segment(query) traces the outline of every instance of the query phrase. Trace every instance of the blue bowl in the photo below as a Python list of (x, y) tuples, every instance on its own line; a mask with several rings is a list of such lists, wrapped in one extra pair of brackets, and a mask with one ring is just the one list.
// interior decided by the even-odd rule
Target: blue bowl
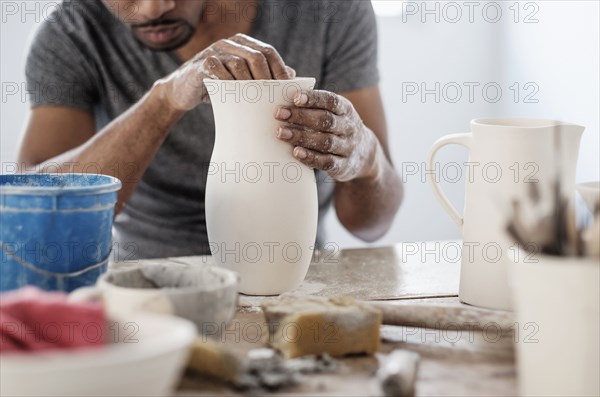
[(121, 183), (116, 177), (94, 174), (16, 174), (12, 175), (0, 175), (0, 242), (1, 246), (0, 291), (12, 290), (28, 285), (34, 285), (45, 290), (59, 290), (69, 292), (79, 287), (94, 284), (99, 276), (106, 271), (112, 246), (112, 228), (117, 192), (121, 187)]

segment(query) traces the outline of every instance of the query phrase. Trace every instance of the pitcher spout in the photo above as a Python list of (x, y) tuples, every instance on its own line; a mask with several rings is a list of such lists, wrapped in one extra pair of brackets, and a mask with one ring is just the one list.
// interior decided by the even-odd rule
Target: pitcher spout
[(559, 122), (552, 128), (555, 133), (555, 145), (562, 147), (569, 159), (571, 159), (576, 162), (578, 155), (579, 148), (582, 135), (586, 127), (576, 124), (563, 122)]
[(567, 130), (567, 134), (575, 136), (581, 137), (585, 129), (585, 127), (584, 126), (568, 123), (564, 126)]

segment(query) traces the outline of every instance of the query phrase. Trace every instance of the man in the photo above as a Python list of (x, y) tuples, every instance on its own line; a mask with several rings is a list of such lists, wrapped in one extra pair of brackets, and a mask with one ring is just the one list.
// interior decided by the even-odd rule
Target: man
[[(117, 201), (114, 236), (120, 250), (119, 260), (209, 253), (204, 210), (204, 187), (214, 139), (214, 122), (203, 79), (289, 79), (296, 75), (316, 77), (318, 89), (298, 95), (293, 106), (278, 109), (274, 117), (282, 123), (272, 138), (289, 142), (295, 158), (327, 175), (336, 183), (322, 183), (327, 178), (319, 177), (320, 219), (333, 201), (339, 220), (349, 231), (363, 240), (374, 241), (388, 230), (402, 199), (402, 186), (389, 158), (384, 112), (378, 88), (376, 23), (370, 1), (176, 0), (66, 0), (39, 28), (28, 55), (26, 71), (32, 106), (18, 160), (44, 171), (105, 173), (116, 176), (124, 182)], [(321, 226), (317, 242), (324, 243)]]

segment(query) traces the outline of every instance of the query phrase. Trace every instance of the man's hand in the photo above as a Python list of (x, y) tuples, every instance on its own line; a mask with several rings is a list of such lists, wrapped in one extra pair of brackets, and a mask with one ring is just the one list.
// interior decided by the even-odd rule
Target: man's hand
[(295, 77), (295, 70), (285, 65), (279, 53), (270, 45), (243, 34), (238, 34), (230, 38), (219, 40), (188, 61), (170, 75), (158, 81), (156, 85), (162, 89), (163, 98), (173, 110), (188, 111), (204, 102), (208, 102), (209, 98), (203, 82), (205, 78), (229, 80), (288, 79)]
[(326, 91), (313, 90), (299, 94), (294, 100), (294, 106), (276, 108), (275, 118), (283, 122), (276, 133), (278, 138), (294, 145), (293, 155), (304, 164), (327, 172), (335, 181), (344, 182), (360, 178), (374, 178), (378, 176), (378, 156), (382, 155), (377, 138), (373, 132), (365, 126), (351, 102), (342, 96)]

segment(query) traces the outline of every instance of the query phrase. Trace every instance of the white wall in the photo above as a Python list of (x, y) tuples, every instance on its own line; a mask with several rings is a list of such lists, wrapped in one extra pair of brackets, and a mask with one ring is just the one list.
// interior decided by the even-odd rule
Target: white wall
[[(404, 2), (405, 15), (379, 16), (381, 85), (388, 119), (392, 155), (398, 169), (405, 171), (406, 187), (405, 202), (391, 230), (377, 245), (403, 241), (458, 238), (458, 229), (437, 203), (422, 175), (424, 159), (430, 146), (438, 138), (450, 132), (467, 132), (470, 119), (479, 117), (513, 115), (562, 119), (586, 125), (578, 169), (578, 180), (598, 180), (599, 124), (598, 3), (594, 1), (544, 1), (519, 3), (519, 22), (514, 23), (514, 2), (477, 2), (471, 9), (462, 2), (427, 2), (426, 7), (435, 13), (424, 13), (423, 2)], [(45, 13), (42, 5), (36, 14), (25, 14), (22, 7), (17, 15), (7, 13), (7, 4), (28, 5), (29, 9), (35, 9), (34, 2), (17, 2), (0, 0), (1, 11), (0, 44), (2, 99), (0, 114), (0, 161), (4, 164), (15, 160), (15, 151), (28, 107), (22, 95), (12, 95), (6, 90), (23, 84), (24, 54), (29, 33)], [(345, 232), (331, 211), (327, 221), (329, 233), (328, 240), (342, 246), (365, 245)], [(462, 192), (464, 185), (462, 179), (456, 183), (444, 183), (444, 190), (458, 208), (462, 208)], [(464, 149), (450, 147), (438, 156), (441, 163), (467, 161)], [(439, 82), (439, 103), (432, 93), (423, 98), (419, 95), (408, 95), (407, 89), (416, 86), (434, 90)], [(533, 96), (539, 103), (524, 103), (524, 83), (535, 83), (540, 90)], [(492, 103), (493, 89), (485, 97), (481, 88), (488, 83), (502, 88), (502, 97)], [(521, 94), (516, 104), (510, 87), (519, 84)], [(539, 22), (525, 24), (523, 18), (533, 12)], [(496, 4), (500, 4), (502, 14), (499, 21), (494, 23)], [(462, 88), (462, 97), (453, 103), (456, 85)], [(473, 97), (469, 98), (468, 84), (476, 84)], [(537, 11), (526, 4), (537, 4)], [(408, 175), (416, 169), (418, 175)]]
[(598, 180), (600, 171), (599, 153), (600, 143), (599, 125), (600, 93), (599, 89), (600, 69), (599, 61), (600, 37), (599, 25), (600, 1), (547, 1), (539, 3), (538, 22), (530, 24), (509, 24), (505, 30), (502, 50), (505, 55), (503, 60), (502, 79), (510, 81), (534, 81), (539, 85), (538, 103), (528, 104), (516, 104), (510, 101), (504, 113), (509, 114), (561, 119), (582, 125), (586, 127), (582, 140), (577, 172), (577, 178), (579, 182)]
[[(439, 22), (435, 22), (435, 15), (424, 14), (419, 1), (411, 10), (419, 6), (417, 14), (379, 18), (381, 87), (387, 114), (392, 156), (398, 170), (405, 171), (405, 201), (390, 232), (375, 245), (406, 241), (459, 238), (459, 229), (438, 204), (425, 180), (423, 162), (433, 142), (443, 135), (456, 132), (467, 132), (472, 118), (494, 114), (498, 105), (488, 102), (481, 94), (481, 87), (477, 88), (470, 102), (468, 84), (475, 83), (482, 85), (495, 80), (499, 72), (498, 57), (491, 50), (499, 45), (499, 29), (479, 17), (471, 24), (466, 14), (456, 23), (447, 22), (440, 14)], [(328, 220), (329, 240), (343, 246), (364, 245), (341, 227), (331, 212)], [(462, 164), (467, 159), (466, 150), (456, 147), (449, 147), (439, 154), (439, 163), (454, 162)], [(461, 180), (455, 183), (443, 183), (444, 190), (458, 208), (462, 208), (464, 184)], [(439, 92), (439, 103), (432, 93), (425, 96), (409, 94), (409, 89), (415, 86)], [(458, 93), (450, 88), (457, 85), (462, 89), (461, 99), (453, 102)], [(443, 13), (442, 3), (438, 3), (439, 13)], [(408, 175), (416, 170), (419, 172), (415, 175)], [(433, 10), (435, 5), (430, 5), (429, 9)]]
[[(398, 169), (408, 169), (409, 163), (423, 161), (432, 142), (447, 133), (468, 131), (469, 119), (492, 116), (523, 116), (564, 120), (586, 126), (581, 145), (577, 176), (579, 182), (600, 179), (599, 150), (599, 4), (595, 1), (540, 1), (502, 2), (476, 2), (472, 9), (473, 23), (469, 22), (469, 10), (464, 2), (427, 2), (426, 9), (433, 10), (438, 7), (439, 23), (435, 19), (435, 14), (425, 14), (421, 1), (404, 3), (405, 16), (379, 17), (381, 55), (382, 88), (387, 111), (393, 156)], [(415, 176), (406, 176), (406, 200), (389, 233), (374, 245), (380, 245), (403, 241), (458, 238), (458, 229), (434, 199), (427, 184)], [(437, 80), (440, 84), (474, 82), (483, 86), (489, 82), (502, 88), (502, 97), (492, 104), (494, 90), (490, 89), (488, 99), (476, 90), (473, 103), (463, 100), (453, 104), (442, 97), (437, 105), (429, 95), (424, 103), (413, 100), (402, 103), (402, 86), (408, 82), (426, 82), (430, 89)], [(367, 245), (354, 238), (341, 227), (334, 214), (328, 216), (328, 228), (331, 232), (330, 240), (342, 246)], [(445, 183), (445, 191), (457, 208), (462, 208), (463, 179), (458, 183)], [(465, 152), (458, 148), (445, 148), (438, 161), (463, 163), (466, 159)], [(459, 22), (452, 23), (456, 18), (456, 3), (463, 14)], [(500, 19), (494, 23), (496, 4), (502, 9)], [(526, 96), (538, 87), (538, 92), (526, 101)], [(520, 89), (515, 103), (516, 87)]]
[[(37, 12), (30, 14), (23, 13), (24, 9), (16, 2), (0, 0), (0, 130), (0, 160), (2, 164), (1, 172), (5, 171), (5, 164), (16, 160), (16, 149), (22, 128), (28, 109), (27, 99), (23, 94), (25, 77), (24, 71), (26, 48), (31, 31), (42, 19), (42, 14)], [(18, 14), (12, 15), (12, 9), (18, 9)]]

